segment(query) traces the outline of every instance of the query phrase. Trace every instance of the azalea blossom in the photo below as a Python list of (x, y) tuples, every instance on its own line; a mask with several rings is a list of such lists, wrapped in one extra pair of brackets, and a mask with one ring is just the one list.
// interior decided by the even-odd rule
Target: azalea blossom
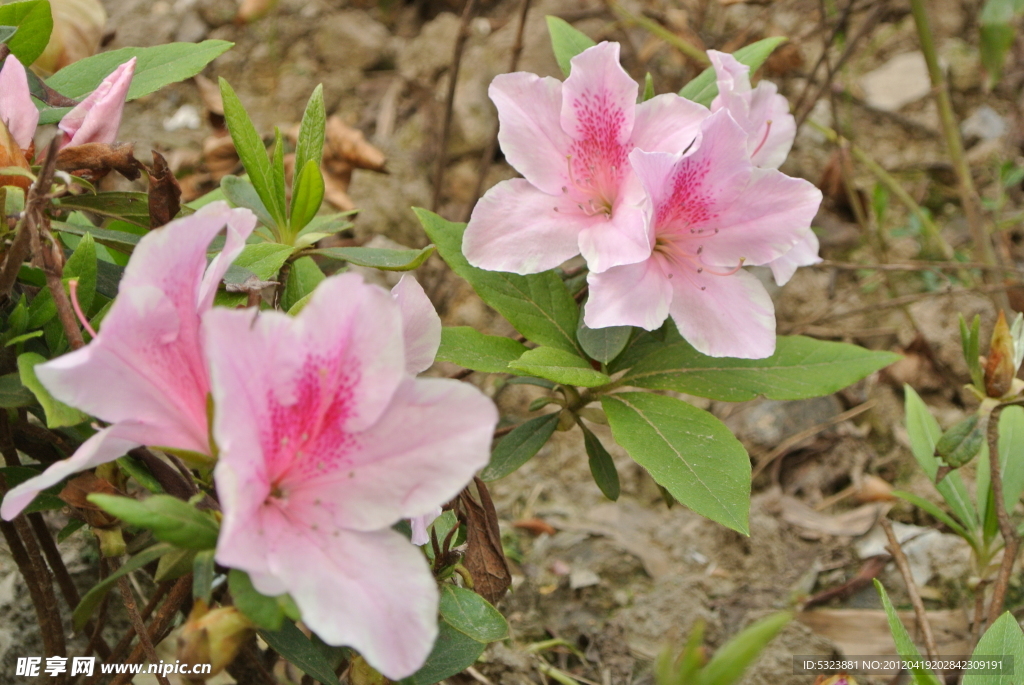
[[(748, 68), (729, 54), (709, 49), (708, 54), (716, 73), (719, 93), (711, 104), (712, 113), (725, 108), (746, 134), (746, 145), (755, 166), (776, 169), (784, 162), (792, 147), (796, 133), (796, 123), (786, 99), (779, 94), (775, 84), (762, 80), (755, 89), (751, 87)], [(782, 256), (768, 263), (778, 284), (785, 285), (799, 267), (820, 262), (818, 239), (809, 226), (795, 246)]]
[[(58, 128), (63, 132), (60, 147), (76, 146), (88, 143), (115, 143), (126, 97), (134, 74), (136, 57), (118, 66), (93, 92), (64, 116), (58, 124)], [(0, 118), (22, 150), (27, 150), (31, 147), (39, 119), (39, 112), (31, 99), (26, 69), (14, 55), (8, 55), (0, 72)]]
[[(95, 338), (85, 347), (35, 367), (40, 381), (55, 398), (111, 424), (84, 442), (71, 458), (52, 464), (45, 472), (9, 490), (0, 510), (3, 519), (12, 519), (40, 492), (72, 474), (114, 460), (136, 446), (147, 445), (210, 455), (207, 404), (209, 384), (200, 334), (201, 316), (210, 309), (220, 280), (256, 225), (256, 216), (248, 209), (230, 209), (225, 202), (213, 202), (189, 217), (175, 220), (141, 238), (121, 279), (118, 295)], [(226, 227), (227, 235), (224, 250), (207, 266), (207, 250), (214, 237)]]
[(746, 133), (725, 110), (711, 115), (704, 123), (701, 141), (685, 154), (651, 153), (635, 150), (629, 158), (648, 194), (647, 211), (651, 256), (644, 261), (589, 275), (590, 297), (585, 310), (585, 324), (592, 328), (632, 324), (652, 331), (671, 315), (683, 337), (700, 353), (718, 357), (762, 358), (772, 355), (775, 345), (775, 317), (771, 299), (757, 278), (740, 268), (744, 265), (765, 265), (793, 248), (801, 240), (820, 204), (821, 192), (806, 180), (791, 178), (776, 170), (755, 168), (746, 150)]
[(499, 140), (507, 161), (525, 177), (502, 182), (490, 189), (476, 205), (464, 235), (463, 250), (469, 262), (480, 268), (528, 274), (553, 268), (577, 254), (582, 254), (593, 272), (646, 259), (650, 254), (643, 214), (644, 192), (627, 159), (632, 149), (680, 153), (699, 136), (700, 123), (708, 114), (707, 108), (673, 94), (660, 95), (637, 105), (638, 85), (619, 65), (619, 44), (606, 42), (587, 49), (572, 59), (571, 73), (564, 82), (523, 72), (496, 76), (488, 91), (500, 116)]
[(224, 516), (216, 556), (218, 563), (248, 572), (256, 589), (269, 596), (289, 592), (302, 612), (303, 622), (328, 644), (352, 646), (384, 676), (394, 680), (413, 674), (425, 662), (437, 633), (438, 589), (423, 554), (391, 526), (400, 520), (425, 516), (456, 495), (487, 460), (497, 413), (492, 403), (474, 387), (450, 379), (415, 378), (406, 349), (436, 349), (435, 342), (416, 344), (416, 323), (403, 323), (401, 291), (395, 298), (351, 272), (323, 280), (308, 304), (295, 318), (278, 312), (214, 309), (204, 321), (215, 411), (213, 432), (220, 454), (214, 475)]

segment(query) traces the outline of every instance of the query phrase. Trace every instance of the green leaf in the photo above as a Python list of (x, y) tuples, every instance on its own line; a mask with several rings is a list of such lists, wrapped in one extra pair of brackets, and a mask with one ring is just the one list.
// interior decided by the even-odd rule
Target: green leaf
[(303, 169), (309, 161), (314, 161), (318, 168), (321, 161), (324, 146), (326, 117), (322, 83), (313, 92), (307, 103), (300, 126), (295, 154), (295, 169)]
[(0, 44), (7, 44), (13, 36), (17, 33), (18, 29), (16, 26), (12, 26), (0, 25)]
[(650, 472), (655, 481), (668, 490), (678, 501), (696, 512), (743, 534), (748, 534), (748, 516), (750, 500), (751, 467), (747, 452), (729, 429), (711, 414), (675, 398), (645, 393), (621, 393), (602, 397), (601, 401), (616, 441), (623, 446), (634, 460)]
[(271, 281), (275, 279), (286, 261), (293, 251), (291, 246), (275, 243), (253, 243), (245, 246), (235, 260), (234, 265), (248, 270), (264, 281)]
[[(789, 39), (783, 37), (769, 37), (734, 51), (733, 55), (740, 63), (750, 67), (750, 75), (754, 74), (777, 47)], [(679, 93), (681, 96), (708, 107), (718, 94), (717, 82), (714, 69), (710, 67), (688, 83)]]
[(652, 75), (648, 71), (645, 76), (643, 91), (641, 97), (641, 102), (645, 102), (655, 96), (655, 93)]
[(928, 513), (943, 523), (960, 536), (969, 542), (974, 546), (975, 542), (973, 536), (961, 525), (935, 504), (915, 494), (898, 490), (893, 490), (891, 494), (908, 502)]
[[(207, 40), (197, 44), (180, 42), (150, 47), (129, 47), (102, 53), (78, 61), (61, 69), (46, 81), (47, 85), (67, 97), (78, 100), (92, 92), (116, 68), (133, 57), (137, 59), (135, 72), (125, 100), (131, 101), (154, 92), (167, 85), (193, 77), (214, 59), (232, 47), (233, 43), (221, 40)], [(41, 113), (40, 124), (56, 123), (69, 108), (47, 108)]]
[[(905, 385), (905, 408), (907, 427), (912, 452), (922, 469), (933, 483), (939, 467), (938, 460), (934, 457), (936, 445), (943, 432), (921, 398), (909, 385)], [(940, 492), (955, 516), (968, 530), (976, 530), (979, 525), (979, 517), (959, 473), (952, 472), (936, 485), (936, 489)]]
[(790, 612), (782, 612), (766, 617), (746, 628), (717, 650), (715, 654), (701, 672), (699, 680), (701, 685), (732, 685), (739, 682), (747, 668), (763, 651), (771, 641), (794, 617)]
[(490, 373), (509, 373), (509, 364), (520, 358), (527, 350), (523, 344), (507, 337), (487, 335), (479, 332), (471, 327), (461, 326), (442, 328), (441, 342), (436, 356), (437, 360), (451, 362), (468, 369)]
[[(882, 584), (875, 578), (874, 584), (880, 596), (888, 621), (891, 633), (898, 653), (903, 659), (920, 663), (922, 662), (921, 655), (903, 624), (899, 618)], [(939, 679), (929, 670), (919, 667), (911, 669), (915, 679), (915, 685), (940, 685)]]
[(577, 423), (583, 433), (585, 447), (589, 460), (589, 464), (592, 475), (596, 483), (604, 495), (612, 501), (616, 501), (620, 494), (620, 482), (613, 459), (598, 437), (581, 422)]
[(1024, 635), (1017, 621), (1010, 612), (1005, 612), (988, 628), (975, 648), (973, 655), (974, 659), (987, 661), (1002, 657), (1007, 666), (1008, 673), (1002, 675), (977, 673), (968, 669), (963, 678), (962, 685), (1020, 685), (1022, 679), (1019, 673), (1014, 675), (1014, 669), (1019, 669), (1024, 662)]
[(516, 470), (536, 454), (552, 435), (559, 422), (559, 411), (531, 419), (518, 426), (498, 442), (491, 455), (490, 462), (480, 474), (481, 480), (489, 482), (500, 479)]
[[(1005, 408), (1000, 414), (999, 423), (999, 449), (1005, 506), (1008, 512), (1012, 513), (1024, 490), (1024, 459), (1021, 458), (1024, 453), (1024, 408), (1017, 406)], [(1024, 659), (1020, 662), (1024, 667)]]
[(413, 270), (422, 265), (434, 250), (434, 246), (430, 245), (421, 249), (393, 249), (358, 247), (337, 247), (307, 250), (308, 254), (315, 254), (361, 266), (391, 271), (406, 271)]
[(67, 195), (56, 200), (56, 204), (62, 209), (83, 211), (125, 221), (149, 229), (150, 222), (147, 193), (124, 191), (113, 191), (96, 194)]
[(577, 340), (584, 351), (589, 357), (603, 363), (608, 363), (617, 357), (623, 350), (629, 341), (633, 331), (632, 326), (618, 326), (596, 329), (588, 328), (583, 321), (583, 317), (581, 315), (576, 333)]
[(18, 372), (14, 372), (0, 376), (0, 408), (6, 409), (32, 406), (35, 402), (35, 398), (32, 392), (23, 385)]
[(1018, 11), (1018, 0), (987, 0), (979, 16), (979, 28), (982, 65), (987, 73), (987, 80), (989, 88), (1000, 80), (1006, 55), (1014, 40), (1016, 32), (1013, 24), (1014, 16)]
[(73, 626), (76, 631), (81, 630), (106, 593), (112, 588), (119, 578), (130, 572), (142, 567), (176, 549), (172, 544), (160, 543), (147, 548), (132, 557), (115, 571), (101, 581), (87, 592), (73, 612)]
[(289, 273), (281, 299), (281, 306), (284, 311), (288, 311), (299, 301), (312, 293), (319, 283), (324, 280), (325, 276), (314, 260), (309, 257), (301, 257), (291, 263)]
[(457, 630), (477, 641), (487, 643), (505, 639), (508, 635), (508, 625), (505, 619), (490, 603), (473, 591), (449, 584), (443, 584), (441, 590), (439, 609), (444, 620)]
[(169, 495), (161, 494), (153, 495), (142, 501), (127, 497), (94, 493), (88, 496), (89, 501), (95, 504), (105, 511), (129, 524), (150, 530), (157, 539), (187, 549), (204, 550), (216, 547), (219, 527), (209, 515), (201, 512), (189, 503)]
[(83, 236), (90, 234), (97, 243), (121, 252), (131, 253), (142, 237), (138, 234), (104, 228), (92, 227), (88, 228), (74, 224), (57, 221), (51, 221), (51, 228), (56, 231), (78, 236)]
[(306, 226), (318, 212), (323, 201), (325, 190), (325, 185), (318, 162), (311, 159), (302, 167), (295, 167), (301, 169), (293, 185), (293, 193), (289, 227), (293, 231), (297, 231)]
[(151, 493), (159, 494), (164, 492), (163, 488), (152, 474), (147, 466), (140, 460), (130, 455), (119, 457), (116, 461), (121, 470), (126, 474), (134, 479)]
[(423, 667), (411, 676), (400, 681), (400, 685), (431, 685), (461, 672), (474, 664), (484, 651), (486, 644), (476, 640), (457, 630), (443, 619), (439, 624), (439, 633), (432, 650)]
[(570, 75), (571, 59), (585, 50), (596, 45), (594, 41), (561, 18), (553, 16), (547, 16), (546, 18), (552, 44), (553, 51), (560, 68), (565, 76)]
[(66, 288), (69, 280), (78, 279), (77, 298), (83, 312), (90, 312), (96, 290), (98, 274), (98, 266), (95, 242), (88, 232), (80, 241), (69, 259), (65, 263), (63, 273), (63, 281)]
[(517, 360), (509, 364), (508, 368), (530, 375), (549, 379), (562, 384), (587, 387), (595, 387), (609, 383), (612, 379), (606, 374), (593, 368), (586, 360), (572, 353), (557, 348), (541, 346), (526, 352)]
[(193, 563), (193, 599), (202, 600), (208, 605), (211, 603), (212, 585), (216, 574), (215, 563), (215, 549), (196, 552)]
[(73, 519), (59, 531), (56, 537), (57, 544), (61, 543), (81, 528), (86, 525), (84, 520), (78, 519)]
[(237, 569), (231, 569), (228, 575), (229, 587), (234, 605), (247, 617), (260, 628), (270, 631), (278, 631), (282, 629), (285, 617), (284, 611), (276, 598), (264, 595), (254, 588), (248, 573)]
[(153, 578), (158, 583), (179, 578), (193, 571), (195, 557), (197, 553), (196, 550), (182, 549), (175, 549), (175, 550), (161, 557)]
[(12, 54), (27, 68), (43, 53), (49, 41), (53, 26), (51, 8), (48, 0), (29, 0), (22, 2), (16, 2), (0, 5), (0, 25), (7, 27), (17, 27), (16, 34), (5, 41)]
[(222, 178), (220, 187), (228, 201), (235, 206), (247, 208), (255, 213), (261, 224), (273, 228), (278, 224), (270, 214), (252, 183), (238, 176), (228, 175)]
[(220, 86), (226, 123), (235, 146), (249, 179), (268, 212), (274, 219), (277, 226), (286, 227), (286, 215), (282, 200), (278, 195), (274, 169), (262, 140), (257, 132), (236, 93), (225, 79), (220, 78)]
[(976, 315), (969, 330), (961, 313), (959, 319), (962, 347), (965, 361), (970, 371), (973, 385), (980, 389), (984, 389), (984, 377), (979, 358), (979, 348), (980, 316)]
[(422, 209), (413, 208), (422, 225), (441, 256), (457, 275), (467, 280), (484, 302), (496, 310), (528, 339), (542, 345), (553, 347), (582, 356), (583, 352), (576, 342), (575, 333), (578, 321), (578, 307), (558, 275), (553, 271), (526, 276), (503, 272), (487, 271), (470, 266), (462, 253), (462, 241), (465, 225), (449, 222), (437, 215)]
[(48, 428), (56, 428), (76, 425), (90, 419), (87, 415), (55, 399), (37, 378), (33, 367), (49, 360), (39, 354), (31, 352), (26, 352), (18, 356), (17, 362), (21, 383), (32, 392), (44, 410)]
[(737, 402), (753, 399), (759, 395), (778, 400), (803, 399), (831, 394), (898, 360), (901, 356), (894, 353), (870, 351), (855, 345), (823, 341), (801, 336), (779, 336), (774, 355), (765, 359), (716, 358), (702, 355), (683, 339), (656, 346), (620, 379), (622, 384), (645, 388), (676, 391), (723, 401)]
[(280, 630), (275, 631), (259, 630), (259, 634), (269, 646), (288, 661), (308, 675), (326, 685), (340, 685), (331, 665), (320, 650), (291, 621), (285, 621)]

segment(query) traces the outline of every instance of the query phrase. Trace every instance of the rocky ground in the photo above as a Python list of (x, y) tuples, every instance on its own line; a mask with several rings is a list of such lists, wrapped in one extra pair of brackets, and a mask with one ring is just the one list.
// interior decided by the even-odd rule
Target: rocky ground
[[(513, 640), (490, 647), (472, 678), (501, 685), (549, 682), (538, 667), (551, 664), (587, 683), (649, 683), (651, 661), (667, 641), (683, 639), (699, 620), (713, 648), (752, 621), (849, 581), (878, 547), (878, 516), (933, 529), (907, 548), (931, 609), (941, 610), (941, 645), (952, 653), (965, 653), (967, 550), (924, 514), (885, 497), (884, 481), (934, 500), (937, 494), (913, 463), (903, 422), (903, 382), (918, 388), (944, 427), (961, 418), (969, 405), (955, 316), (981, 314), (985, 341), (996, 311), (988, 294), (943, 295), (949, 278), (930, 270), (889, 271), (806, 268), (775, 294), (780, 330), (906, 352), (905, 361), (833, 397), (791, 403), (756, 401), (737, 405), (694, 400), (728, 422), (758, 462), (773, 457), (755, 480), (749, 539), (676, 506), (669, 509), (651, 478), (621, 451), (613, 451), (623, 484), (621, 500), (609, 503), (594, 486), (578, 434), (560, 434), (521, 470), (492, 486), (515, 583), (501, 608), (511, 621)], [(219, 38), (237, 43), (205, 73), (230, 80), (263, 133), (295, 124), (314, 85), (323, 82), (327, 108), (385, 153), (388, 174), (356, 170), (347, 193), (359, 210), (353, 237), (363, 243), (379, 235), (407, 247), (427, 244), (409, 206), (430, 206), (453, 47), (460, 24), (455, 0), (283, 0), (263, 19), (236, 25), (236, 0), (105, 0), (114, 47)], [(827, 49), (829, 64), (853, 50), (827, 86), (824, 68), (814, 71), (847, 1), (636, 0), (622, 3), (630, 12), (650, 17), (695, 45), (731, 50), (764, 36), (785, 35), (793, 39), (763, 69), (811, 122), (840, 129), (891, 173), (937, 217), (947, 241), (959, 250), (970, 246), (959, 206), (909, 8), (902, 0), (858, 1), (846, 29)], [(920, 228), (893, 197), (882, 213), (874, 178), (860, 164), (848, 165), (821, 133), (805, 124), (783, 171), (821, 184), (828, 200), (816, 222), (826, 258), (845, 262), (904, 263), (921, 257)], [(973, 169), (987, 199), (998, 199), (997, 169), (1005, 163), (1021, 165), (1023, 60), (1015, 59), (995, 92), (984, 92), (977, 45), (977, 0), (935, 0), (931, 5), (939, 51), (947, 66)], [(440, 211), (451, 219), (465, 218), (477, 184), (481, 158), (493, 135), (497, 120), (485, 92), (492, 77), (508, 69), (521, 0), (488, 0), (471, 22), (455, 96)], [(809, 685), (815, 678), (792, 673), (793, 654), (885, 654), (892, 650), (874, 589), (870, 585), (797, 616), (743, 680), (750, 685)], [(625, 25), (603, 4), (582, 0), (536, 0), (530, 7), (519, 69), (561, 77), (549, 47), (544, 16), (555, 13), (595, 38), (622, 41), (626, 68), (638, 79), (651, 72), (657, 92), (677, 91), (700, 68), (644, 29)], [(163, 90), (127, 106), (121, 139), (137, 141), (139, 156), (152, 147), (176, 154), (184, 170), (209, 136), (199, 89), (187, 82)], [(15, 656), (40, 652), (26, 590), (6, 553), (0, 551), (0, 662), (5, 669)], [(419, 274), (448, 325), (471, 325), (498, 334), (511, 331), (434, 257)], [(512, 419), (525, 418), (534, 389), (498, 385), (493, 378), (480, 381)], [(88, 588), (91, 548), (79, 534), (63, 546), (83, 589)], [(897, 602), (907, 606), (901, 578), (890, 565), (879, 576)], [(869, 219), (863, 229), (840, 182), (847, 174)], [(999, 218), (1020, 210), (1020, 184), (1006, 190)], [(499, 158), (487, 174), (487, 186), (515, 174)], [(1021, 235), (1009, 226), (1005, 247), (1015, 259)], [(555, 637), (566, 641), (549, 649), (530, 648)], [(901, 307), (887, 304), (892, 298), (917, 295)]]

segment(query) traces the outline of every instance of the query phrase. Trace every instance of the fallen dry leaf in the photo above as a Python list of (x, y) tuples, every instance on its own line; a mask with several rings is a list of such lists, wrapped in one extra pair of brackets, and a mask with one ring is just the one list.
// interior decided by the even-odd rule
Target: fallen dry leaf
[(535, 535), (545, 534), (554, 535), (557, 533), (557, 529), (548, 522), (538, 518), (531, 518), (513, 522), (513, 527), (519, 529), (525, 530)]
[(153, 168), (148, 169), (150, 181), (148, 195), (148, 201), (151, 229), (160, 227), (170, 222), (180, 211), (181, 188), (163, 156), (158, 152), (153, 150)]

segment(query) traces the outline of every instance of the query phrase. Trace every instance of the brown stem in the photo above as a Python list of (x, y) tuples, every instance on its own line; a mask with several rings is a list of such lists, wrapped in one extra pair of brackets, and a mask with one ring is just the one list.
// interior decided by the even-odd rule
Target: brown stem
[(245, 683), (249, 685), (279, 685), (278, 681), (261, 659), (255, 636), (253, 636), (241, 647), (236, 657), (226, 670), (238, 683)]
[[(122, 600), (131, 622), (139, 638), (140, 645), (152, 665), (160, 662), (155, 649), (139, 611), (127, 577), (123, 576), (117, 580)], [(156, 673), (159, 685), (169, 685), (169, 681), (164, 674)]]
[(1011, 574), (1019, 548), (1019, 538), (1004, 504), (1004, 500), (1000, 456), (998, 447), (999, 435), (998, 423), (1001, 412), (1006, 405), (1001, 405), (994, 408), (990, 415), (986, 433), (989, 450), (989, 458), (991, 493), (993, 499), (1000, 531), (1004, 544), (1003, 556), (998, 576), (993, 584), (993, 590), (988, 609), (988, 625), (991, 626), (997, 620), (1002, 609)]
[(184, 476), (146, 448), (141, 447), (130, 450), (129, 454), (143, 462), (157, 481), (164, 489), (166, 493), (184, 500), (190, 499), (197, 491), (194, 486), (185, 480)]
[[(136, 634), (134, 626), (130, 626), (121, 639), (115, 646), (112, 651), (110, 657), (105, 659), (105, 663), (120, 663), (124, 656), (127, 652)], [(169, 582), (159, 583), (156, 590), (141, 613), (142, 619), (147, 620), (159, 603), (165, 597), (172, 586)], [(86, 681), (84, 685), (91, 685), (97, 681), (100, 676), (98, 674)]]
[(16, 281), (21, 266), (30, 253), (31, 247), (30, 233), (24, 214), (16, 227), (17, 234), (8, 252), (0, 273), (0, 297), (7, 298)]
[[(186, 605), (191, 598), (192, 590), (192, 574), (190, 573), (177, 580), (173, 587), (151, 623), (147, 633), (151, 644), (159, 644), (166, 636), (170, 632), (175, 614)], [(145, 649), (143, 645), (139, 643), (123, 663), (132, 664), (140, 662), (144, 655)], [(126, 685), (132, 680), (133, 674), (123, 674), (116, 677), (109, 685)]]
[(463, 10), (459, 32), (455, 44), (452, 66), (450, 71), (445, 113), (443, 121), (438, 153), (438, 157), (434, 180), (434, 192), (431, 208), (436, 212), (440, 204), (446, 159), (446, 151), (450, 130), (456, 88), (464, 46), (469, 36), (469, 26), (476, 9), (477, 0), (467, 0)]
[(923, 634), (927, 654), (930, 659), (937, 659), (938, 651), (924, 605), (912, 576), (908, 560), (894, 532), (890, 521), (886, 518), (882, 518), (880, 522), (885, 532), (889, 542), (889, 549), (905, 582), (917, 618), (918, 624)]

